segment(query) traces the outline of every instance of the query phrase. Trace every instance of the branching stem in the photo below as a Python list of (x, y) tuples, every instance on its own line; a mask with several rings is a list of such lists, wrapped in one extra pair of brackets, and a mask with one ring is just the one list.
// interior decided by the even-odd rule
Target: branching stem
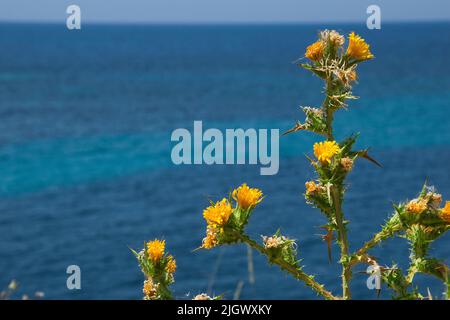
[(388, 228), (384, 226), (381, 231), (377, 233), (368, 241), (357, 251), (353, 254), (350, 263), (351, 267), (360, 262), (364, 262), (364, 259), (360, 258), (366, 256), (368, 251), (383, 241), (393, 236), (402, 230), (402, 225), (399, 223), (390, 223), (395, 218), (391, 218), (390, 222), (386, 223), (392, 225)]
[[(300, 269), (294, 266), (279, 258), (271, 259), (270, 258), (270, 262), (279, 266), (283, 270), (289, 273), (297, 279), (303, 282), (308, 286), (312, 288), (314, 291), (328, 300), (337, 300), (338, 298), (324, 288), (324, 286), (315, 281), (312, 276), (307, 274)], [(267, 249), (253, 240), (245, 234), (236, 234), (240, 240), (267, 257), (271, 256), (270, 255)]]

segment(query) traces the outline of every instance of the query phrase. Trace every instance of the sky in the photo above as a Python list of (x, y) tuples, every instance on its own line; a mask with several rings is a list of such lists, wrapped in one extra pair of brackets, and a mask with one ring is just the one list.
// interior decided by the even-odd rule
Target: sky
[(72, 4), (78, 5), (81, 9), (82, 22), (111, 23), (281, 23), (347, 22), (364, 22), (368, 16), (366, 10), (369, 5), (376, 4), (381, 8), (382, 22), (419, 21), (450, 21), (450, 0), (298, 0), (69, 0), (0, 0), (0, 21), (27, 22), (65, 22), (67, 17), (66, 8)]

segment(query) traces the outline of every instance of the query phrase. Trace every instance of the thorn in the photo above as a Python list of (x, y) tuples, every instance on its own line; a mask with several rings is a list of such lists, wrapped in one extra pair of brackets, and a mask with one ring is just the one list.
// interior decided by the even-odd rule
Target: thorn
[(304, 130), (304, 129), (303, 125), (299, 122), (297, 122), (294, 127), (288, 130), (281, 135), (286, 135), (286, 134), (302, 130)]
[(377, 161), (368, 155), (368, 149), (363, 150), (359, 151), (357, 153), (358, 156), (366, 159), (377, 165), (377, 166), (382, 167), (382, 165)]
[(327, 244), (328, 258), (330, 265), (332, 261), (332, 255), (331, 248), (332, 242), (334, 239), (333, 234), (333, 230), (327, 227), (328, 226), (324, 226), (320, 228), (322, 228), (327, 230), (327, 232), (325, 235), (321, 235), (322, 240), (326, 242)]

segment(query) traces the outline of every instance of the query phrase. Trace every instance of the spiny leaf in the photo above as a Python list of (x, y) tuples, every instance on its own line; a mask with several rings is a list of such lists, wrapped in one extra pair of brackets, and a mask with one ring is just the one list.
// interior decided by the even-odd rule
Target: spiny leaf
[(315, 67), (308, 64), (297, 64), (298, 66), (303, 67), (303, 68), (312, 72), (318, 76), (319, 77), (323, 79), (325, 79), (326, 75), (326, 72), (318, 70)]
[(321, 236), (322, 240), (326, 242), (327, 246), (329, 263), (333, 262), (332, 261), (331, 246), (334, 239), (333, 233), (333, 229), (331, 227), (327, 226), (320, 227), (326, 230), (326, 234), (322, 235)]
[(343, 150), (341, 151), (345, 154), (351, 151), (351, 149), (353, 145), (356, 141), (359, 136), (359, 133), (355, 133), (353, 134), (344, 140), (339, 144)]
[(364, 158), (377, 165), (377, 166), (382, 167), (382, 165), (377, 161), (370, 156), (368, 154), (368, 149), (364, 149), (366, 150), (361, 150), (356, 152), (357, 156), (360, 157)]
[(295, 132), (302, 130), (304, 130), (304, 126), (299, 122), (297, 122), (294, 127), (288, 130), (281, 135), (285, 135), (290, 133)]
[(139, 258), (139, 254), (133, 249), (130, 247), (129, 246), (129, 250), (134, 254), (136, 258)]

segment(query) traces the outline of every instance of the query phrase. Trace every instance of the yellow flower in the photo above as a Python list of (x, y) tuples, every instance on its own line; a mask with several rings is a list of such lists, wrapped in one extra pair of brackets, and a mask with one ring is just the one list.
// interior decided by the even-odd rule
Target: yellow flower
[(218, 242), (217, 235), (219, 231), (215, 228), (211, 226), (208, 226), (207, 228), (206, 237), (203, 239), (201, 247), (205, 249), (210, 249), (218, 245)]
[(441, 209), (440, 214), (441, 218), (447, 222), (450, 223), (450, 201), (446, 201), (445, 207)]
[(224, 226), (227, 222), (232, 212), (232, 208), (231, 205), (225, 197), (221, 200), (210, 206), (203, 211), (203, 216), (209, 225), (220, 226)]
[(334, 141), (327, 141), (323, 142), (315, 143), (313, 147), (314, 149), (314, 154), (319, 161), (323, 163), (330, 163), (332, 158), (335, 154), (339, 153), (339, 145)]
[(175, 273), (177, 265), (176, 266), (176, 261), (171, 254), (168, 258), (166, 266), (166, 271), (171, 274)]
[(151, 280), (150, 278), (146, 280), (145, 279), (143, 288), (144, 300), (154, 300), (158, 297), (157, 296), (158, 285), (154, 283), (152, 279)]
[(160, 240), (156, 239), (147, 243), (147, 253), (152, 261), (156, 262), (160, 260), (164, 253), (165, 247), (165, 240)]
[(366, 60), (370, 59), (374, 57), (372, 53), (370, 51), (369, 46), (365, 41), (364, 39), (352, 32), (349, 36), (349, 44), (346, 53), (349, 56), (357, 60)]
[(320, 60), (323, 54), (324, 46), (323, 42), (319, 40), (319, 41), (316, 42), (308, 46), (306, 50), (305, 55), (306, 57), (313, 61), (317, 61)]
[(249, 208), (253, 207), (257, 204), (262, 201), (262, 195), (263, 195), (262, 191), (256, 188), (249, 188), (245, 182), (244, 184), (237, 188), (238, 189), (233, 190), (232, 195), (233, 199), (238, 203), (239, 207), (245, 210)]
[(319, 185), (318, 185), (313, 181), (309, 181), (305, 183), (306, 190), (306, 194), (308, 195), (313, 193), (319, 190)]
[(427, 208), (427, 204), (426, 200), (422, 199), (412, 199), (406, 206), (406, 210), (411, 213), (418, 214), (419, 214), (426, 210)]

